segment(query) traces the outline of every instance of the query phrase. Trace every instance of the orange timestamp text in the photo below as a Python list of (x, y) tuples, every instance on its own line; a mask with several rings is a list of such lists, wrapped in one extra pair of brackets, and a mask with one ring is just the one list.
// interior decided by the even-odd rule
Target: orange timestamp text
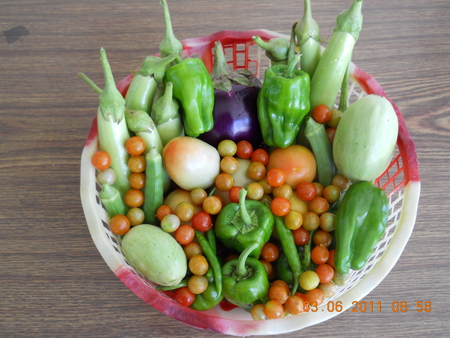
[(364, 301), (353, 301), (351, 307), (345, 309), (341, 301), (329, 301), (322, 306), (314, 306), (310, 304), (310, 312), (357, 312), (355, 313), (363, 312), (382, 312), (383, 309), (386, 310), (386, 307), (393, 312), (397, 312), (402, 313), (411, 311), (420, 312), (432, 312), (432, 301), (417, 301), (413, 302), (401, 301), (393, 301), (386, 305), (380, 301), (376, 302), (362, 300)]

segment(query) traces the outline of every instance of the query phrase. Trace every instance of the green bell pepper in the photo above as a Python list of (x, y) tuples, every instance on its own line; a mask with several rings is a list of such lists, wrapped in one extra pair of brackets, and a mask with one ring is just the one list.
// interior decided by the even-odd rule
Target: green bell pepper
[(257, 259), (248, 256), (259, 245), (258, 242), (254, 242), (243, 251), (238, 258), (229, 261), (222, 266), (223, 282), (223, 293), (225, 298), (230, 302), (248, 311), (250, 311), (254, 304), (259, 303), (263, 303), (267, 298), (269, 287), (269, 281), (266, 269), (262, 263)]
[(182, 60), (178, 57), (177, 64), (172, 66), (166, 71), (164, 83), (172, 82), (173, 86), (173, 97), (180, 103), (180, 111), (182, 116), (186, 134), (192, 137), (198, 137), (199, 135), (212, 129), (214, 125), (213, 111), (215, 99), (214, 88), (212, 80), (203, 61), (198, 58), (189, 58)]
[(250, 256), (259, 259), (262, 248), (266, 242), (270, 239), (274, 225), (274, 216), (268, 207), (259, 201), (253, 200), (246, 200), (247, 190), (242, 188), (239, 195), (239, 203), (229, 203), (222, 209), (217, 218), (214, 227), (217, 238), (229, 249), (235, 249), (239, 252), (241, 252), (254, 242), (258, 243), (257, 247), (250, 254)]
[(385, 232), (388, 219), (389, 203), (388, 199), (384, 191), (380, 188), (376, 187), (370, 182), (359, 182), (351, 185), (347, 191), (336, 214), (335, 221), (336, 250), (335, 263), (336, 269), (342, 274), (348, 274), (350, 269), (354, 270), (358, 270), (365, 266), (375, 246), (379, 241)]
[(307, 73), (299, 69), (295, 69), (300, 59), (298, 55), (287, 65), (276, 65), (266, 69), (263, 85), (258, 96), (257, 105), (259, 120), (264, 141), (267, 145), (285, 148), (293, 143), (296, 139), (300, 126), (310, 109), (309, 92), (310, 77)]

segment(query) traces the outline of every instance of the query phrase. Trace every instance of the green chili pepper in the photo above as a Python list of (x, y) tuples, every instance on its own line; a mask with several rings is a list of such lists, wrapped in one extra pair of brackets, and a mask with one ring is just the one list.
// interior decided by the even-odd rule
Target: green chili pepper
[(224, 297), (222, 292), (218, 292), (214, 277), (212, 275), (209, 277), (207, 276), (209, 284), (206, 290), (200, 294), (197, 294), (194, 301), (190, 306), (192, 308), (196, 310), (202, 311), (207, 310), (212, 308), (218, 304), (222, 301)]
[[(288, 260), (284, 251), (280, 250), (279, 255), (276, 261), (275, 262), (275, 267), (277, 274), (277, 278), (278, 278), (284, 281), (289, 285), (293, 285), (294, 283), (294, 279), (292, 270), (289, 264)], [(298, 279), (297, 282), (298, 284)]]
[(351, 185), (347, 191), (336, 214), (335, 221), (336, 248), (335, 265), (337, 270), (342, 274), (347, 274), (350, 269), (357, 270), (362, 268), (367, 262), (374, 248), (385, 232), (388, 218), (388, 199), (384, 191), (380, 188), (373, 186), (371, 182), (359, 182)]
[(274, 216), (267, 206), (258, 201), (252, 200), (246, 200), (247, 191), (242, 187), (239, 196), (239, 203), (230, 203), (223, 208), (219, 214), (214, 225), (215, 233), (218, 238), (227, 248), (234, 249), (241, 252), (254, 242), (259, 243), (252, 253), (251, 251), (250, 257), (259, 258), (263, 246), (270, 238), (274, 225)]
[(224, 297), (230, 302), (241, 307), (249, 312), (253, 305), (259, 302), (263, 302), (267, 297), (269, 286), (269, 281), (266, 269), (262, 263), (257, 259), (248, 256), (259, 246), (258, 242), (255, 242), (250, 245), (240, 254), (239, 258), (228, 261), (222, 268), (223, 280), (223, 289)]
[(275, 220), (275, 226), (283, 251), (286, 256), (293, 275), (293, 284), (291, 292), (292, 296), (296, 293), (298, 286), (298, 280), (301, 273), (301, 264), (300, 259), (294, 239), (293, 235), (291, 230), (286, 226), (283, 218), (279, 216), (274, 216)]
[(196, 137), (203, 133), (212, 129), (214, 125), (213, 111), (214, 105), (214, 88), (212, 80), (202, 60), (198, 58), (189, 58), (182, 61), (179, 59), (177, 64), (169, 68), (166, 72), (165, 79), (165, 83), (169, 82), (173, 82), (173, 97), (179, 101), (180, 105), (180, 111), (182, 116), (186, 134), (192, 137)]
[[(300, 59), (300, 55), (294, 56), (294, 44), (292, 44), (289, 52), (288, 65), (276, 65), (268, 68), (265, 73), (264, 82), (258, 97), (257, 103), (258, 115), (264, 141), (267, 145), (285, 148), (290, 145), (295, 141), (301, 125), (310, 108), (310, 76), (305, 72), (297, 68)], [(291, 41), (295, 40), (294, 34), (291, 34)]]
[(216, 287), (215, 292), (222, 294), (222, 270), (217, 256), (214, 249), (211, 245), (202, 232), (196, 230), (195, 233), (196, 237), (201, 248), (213, 270), (214, 274), (215, 285)]

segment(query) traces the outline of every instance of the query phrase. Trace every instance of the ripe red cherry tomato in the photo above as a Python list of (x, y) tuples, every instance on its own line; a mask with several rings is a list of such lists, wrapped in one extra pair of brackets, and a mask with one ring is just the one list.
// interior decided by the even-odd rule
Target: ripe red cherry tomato
[(314, 108), (311, 114), (312, 117), (316, 122), (321, 123), (325, 123), (329, 120), (331, 115), (331, 111), (329, 107), (323, 104), (321, 104)]
[(192, 219), (192, 226), (197, 230), (203, 232), (207, 231), (212, 228), (212, 220), (210, 214), (204, 211), (200, 211), (195, 214)]

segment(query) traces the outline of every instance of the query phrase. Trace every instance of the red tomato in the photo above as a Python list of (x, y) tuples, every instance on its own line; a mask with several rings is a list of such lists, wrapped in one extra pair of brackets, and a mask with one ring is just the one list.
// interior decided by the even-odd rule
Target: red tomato
[(267, 151), (261, 148), (257, 148), (259, 149), (254, 150), (253, 154), (252, 152), (251, 160), (255, 162), (259, 162), (263, 164), (263, 165), (267, 165), (269, 159), (269, 155)]
[(319, 123), (325, 123), (329, 120), (331, 115), (331, 111), (329, 107), (323, 104), (322, 104), (315, 107), (312, 112), (311, 115), (314, 120)]
[(204, 211), (200, 211), (193, 216), (192, 221), (192, 226), (197, 230), (203, 232), (207, 231), (212, 228), (212, 220), (210, 214)]
[(253, 151), (253, 146), (248, 141), (242, 140), (237, 143), (237, 149), (236, 154), (239, 158), (246, 159), (250, 159), (252, 155)]
[(176, 301), (183, 306), (187, 307), (191, 305), (195, 300), (196, 297), (195, 294), (190, 291), (188, 287), (181, 287), (175, 291), (175, 295), (174, 296)]
[(316, 197), (317, 191), (316, 187), (313, 183), (309, 182), (302, 182), (297, 186), (296, 193), (297, 195), (301, 200), (306, 201), (310, 201)]

